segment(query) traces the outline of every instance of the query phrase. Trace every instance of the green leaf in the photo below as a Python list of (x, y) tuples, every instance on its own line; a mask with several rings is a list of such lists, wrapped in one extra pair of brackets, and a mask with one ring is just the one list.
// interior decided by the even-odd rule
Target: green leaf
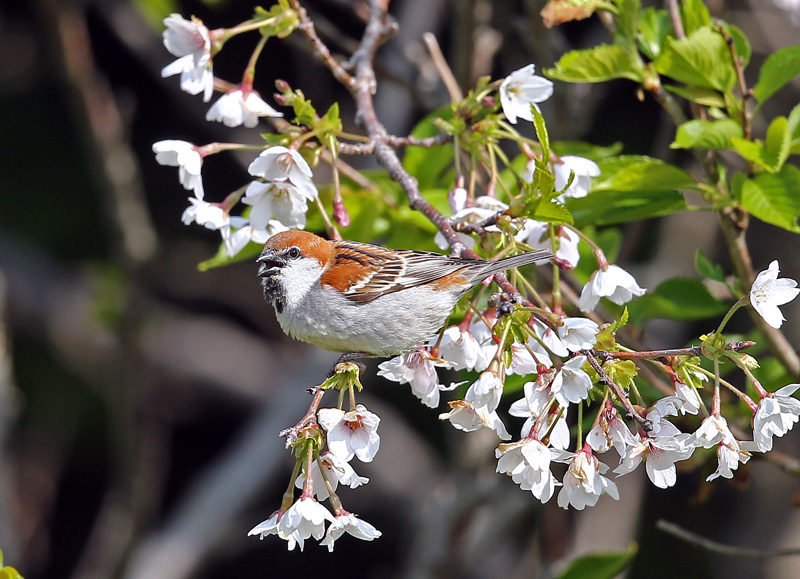
[(623, 144), (618, 142), (605, 146), (600, 146), (588, 143), (576, 141), (560, 141), (551, 143), (551, 149), (559, 156), (569, 155), (582, 157), (597, 161), (618, 155), (623, 150)]
[(632, 562), (636, 555), (638, 548), (636, 543), (631, 543), (626, 551), (598, 551), (577, 557), (572, 560), (556, 575), (557, 579), (612, 579), (622, 573)]
[(741, 59), (741, 65), (743, 69), (746, 68), (749, 63), (752, 51), (749, 40), (744, 32), (738, 27), (732, 24), (726, 23), (721, 23), (733, 40), (734, 50), (735, 54)]
[(695, 268), (699, 275), (707, 279), (713, 280), (718, 282), (725, 283), (725, 275), (721, 266), (713, 263), (698, 249), (695, 255)]
[[(447, 187), (448, 183), (452, 183), (452, 167), (454, 156), (454, 149), (452, 144), (427, 148), (415, 146), (406, 147), (403, 159), (403, 166), (409, 174), (416, 178), (421, 189), (433, 187)], [(436, 119), (447, 119), (452, 118), (452, 112), (449, 106), (445, 106), (429, 114), (416, 125), (410, 135), (419, 138), (433, 137), (442, 133), (435, 126)]]
[(728, 91), (736, 84), (736, 75), (728, 45), (718, 30), (708, 27), (702, 27), (686, 38), (679, 40), (668, 38), (661, 54), (654, 62), (656, 69), (659, 73), (681, 82), (698, 87), (714, 89), (724, 92)]
[(800, 134), (800, 104), (795, 106), (788, 116), (786, 129), (789, 141), (790, 141), (790, 154), (800, 154)]
[(680, 4), (683, 25), (686, 35), (689, 35), (701, 28), (710, 25), (711, 19), (710, 14), (703, 0), (683, 0)]
[(578, 199), (568, 199), (566, 204), (574, 220), (575, 225), (579, 228), (589, 225), (609, 225), (657, 217), (669, 214), (686, 209), (686, 203), (682, 194), (676, 191), (664, 190), (635, 192), (623, 191), (604, 191), (590, 194), (586, 197)]
[(678, 127), (675, 141), (669, 146), (674, 149), (702, 149), (711, 150), (732, 149), (733, 145), (731, 139), (735, 137), (740, 138), (744, 135), (742, 129), (736, 121), (729, 119), (714, 122), (706, 120), (699, 119), (685, 122)]
[(0, 579), (24, 579), (20, 574), (15, 568), (6, 566), (0, 569)]
[(616, 44), (630, 47), (635, 51), (635, 44), (637, 19), (641, 6), (641, 0), (613, 0), (618, 7), (616, 16), (617, 26), (614, 39)]
[(544, 74), (552, 78), (568, 82), (587, 82), (591, 83), (602, 82), (618, 78), (627, 78), (637, 82), (641, 81), (643, 77), (642, 64), (635, 59), (630, 53), (620, 46), (603, 44), (590, 49), (571, 51), (562, 56), (553, 68), (545, 70)]
[(643, 156), (628, 155), (600, 161), (598, 165), (601, 171), (600, 176), (594, 179), (592, 191), (599, 191), (606, 190), (635, 192), (640, 191), (662, 191), (666, 189), (697, 189), (697, 184), (694, 178), (684, 170), (654, 158)]
[(678, 189), (697, 189), (697, 182), (685, 171), (656, 159), (642, 156), (621, 156), (610, 159), (602, 160), (598, 163), (601, 173), (599, 177), (594, 178), (592, 190), (588, 196), (580, 199), (568, 199), (566, 204), (579, 228), (590, 224), (605, 225), (660, 216), (685, 209), (686, 205), (684, 198)]
[(753, 95), (759, 102), (759, 107), (776, 92), (790, 82), (800, 71), (800, 45), (793, 45), (781, 49), (770, 55), (765, 61), (761, 67), (758, 80), (753, 89)]
[(711, 107), (722, 108), (726, 106), (726, 102), (722, 94), (716, 90), (697, 87), (685, 87), (665, 84), (664, 86), (668, 91), (678, 95), (690, 101), (706, 106)]
[(759, 219), (766, 222), (791, 231), (800, 233), (800, 228), (797, 223), (800, 216), (800, 170), (791, 165), (784, 165), (778, 173), (761, 173), (753, 179), (744, 179), (741, 188), (741, 203), (746, 210)]
[(555, 201), (540, 199), (531, 204), (531, 212), (526, 215), (534, 220), (552, 223), (567, 223), (572, 224), (573, 220), (572, 216), (565, 206)]
[(777, 164), (777, 158), (773, 155), (760, 143), (747, 140), (743, 138), (732, 138), (731, 141), (737, 153), (742, 156), (745, 160), (749, 161), (769, 170)]
[(797, 114), (793, 109), (793, 116), (791, 121), (785, 117), (781, 116), (777, 117), (770, 123), (764, 143), (754, 142), (739, 138), (732, 137), (731, 141), (738, 153), (747, 160), (755, 163), (769, 172), (774, 173), (780, 170), (790, 154), (794, 135), (800, 124), (800, 110)]
[(534, 104), (530, 104), (531, 108), (533, 122), (537, 137), (542, 149), (541, 156), (542, 159), (546, 160), (550, 158), (550, 141), (549, 136), (544, 119), (538, 108)]
[(641, 51), (651, 60), (655, 60), (660, 54), (665, 41), (668, 36), (673, 33), (673, 27), (668, 13), (664, 10), (650, 6), (640, 12), (638, 23), (639, 32), (638, 39), (638, 44)]
[(791, 143), (791, 136), (788, 130), (788, 118), (780, 116), (773, 119), (768, 128), (765, 141), (765, 149), (775, 158), (775, 162), (772, 168), (772, 172), (778, 171), (789, 156), (789, 151)]
[(150, 27), (155, 30), (159, 30), (163, 28), (163, 19), (173, 13), (180, 12), (179, 2), (176, 0), (134, 0), (134, 4), (140, 13), (144, 20), (146, 20)]
[(710, 318), (721, 314), (726, 311), (727, 306), (712, 296), (706, 287), (699, 279), (676, 277), (664, 281), (653, 291), (646, 294), (630, 304), (631, 316), (638, 324), (647, 319), (658, 318), (681, 320), (694, 320)]

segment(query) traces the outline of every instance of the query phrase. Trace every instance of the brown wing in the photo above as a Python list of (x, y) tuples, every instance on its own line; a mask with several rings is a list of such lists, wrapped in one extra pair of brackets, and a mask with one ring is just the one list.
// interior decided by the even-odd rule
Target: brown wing
[[(322, 275), (321, 284), (336, 287), (352, 301), (361, 302), (370, 301), (382, 295), (410, 287), (432, 282), (454, 274), (481, 261), (453, 258), (438, 253), (406, 250), (388, 250), (382, 247), (368, 244), (346, 241), (336, 243), (332, 266)], [(464, 284), (468, 283), (466, 279), (462, 279)]]

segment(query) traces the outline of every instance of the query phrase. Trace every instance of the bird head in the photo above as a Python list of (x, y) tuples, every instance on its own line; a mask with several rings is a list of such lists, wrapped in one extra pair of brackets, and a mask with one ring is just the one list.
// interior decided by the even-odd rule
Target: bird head
[(320, 277), (330, 259), (333, 250), (329, 241), (308, 232), (296, 230), (291, 230), (276, 234), (269, 239), (257, 261), (259, 265), (258, 276), (262, 278), (262, 286), (265, 299), (273, 304), (280, 314), (287, 303), (291, 304), (303, 298), (314, 285), (319, 283)]

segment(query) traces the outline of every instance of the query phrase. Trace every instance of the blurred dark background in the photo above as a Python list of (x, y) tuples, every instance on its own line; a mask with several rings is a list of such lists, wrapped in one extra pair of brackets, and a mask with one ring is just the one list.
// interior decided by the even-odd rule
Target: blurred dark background
[[(380, 528), (384, 537), (370, 544), (343, 537), (332, 554), (311, 542), (304, 553), (287, 551), (283, 540), (247, 538), (246, 532), (277, 508), (293, 464), (277, 433), (300, 418), (309, 400), (304, 389), (320, 382), (336, 356), (286, 339), (262, 299), (254, 262), (199, 273), (196, 265), (216, 253), (218, 234), (179, 222), (188, 194), (179, 186), (175, 168), (157, 165), (150, 146), (161, 139), (258, 143), (257, 131), (231, 129), (204, 120), (208, 104), (179, 90), (177, 78), (161, 79), (160, 68), (173, 60), (161, 43), (161, 19), (171, 11), (200, 17), (210, 28), (231, 26), (250, 17), (254, 5), (240, 0), (197, 2), (105, 0), (29, 0), (0, 6), (0, 176), (0, 549), (27, 579), (274, 577), (320, 571), (331, 577), (546, 577), (577, 553), (601, 549), (623, 549), (636, 539), (641, 547), (630, 577), (798, 577), (796, 560), (745, 561), (701, 553), (652, 528), (662, 517), (720, 541), (753, 547), (800, 546), (797, 479), (765, 461), (753, 460), (733, 482), (719, 481), (710, 488), (695, 471), (684, 475), (668, 492), (652, 488), (640, 470), (620, 480), (621, 502), (602, 499), (594, 511), (565, 513), (552, 502), (544, 506), (494, 471), (493, 437), (455, 432), (401, 386), (374, 378), (376, 363), (369, 363), (362, 402), (381, 416), (381, 451), (373, 463), (354, 466), (372, 481), (355, 491), (342, 491), (345, 507)], [(592, 46), (607, 34), (595, 18), (546, 31), (538, 15), (543, 2), (471, 0), (404, 0), (391, 3), (401, 31), (378, 53), (378, 115), (393, 134), (406, 134), (418, 119), (449, 100), (420, 38), (433, 31), (463, 88), (485, 73), (497, 79), (530, 62), (549, 68), (565, 50)], [(650, 99), (640, 102), (631, 83), (557, 87), (544, 108), (552, 138), (624, 144), (626, 153), (650, 154), (697, 170), (667, 148), (675, 129)], [(695, 249), (726, 263), (712, 215), (693, 214), (629, 226), (620, 258), (648, 288), (671, 275), (692, 274)], [(303, 90), (322, 111), (337, 100), (352, 130), (353, 107), (349, 98), (296, 36), (267, 42), (255, 86), (268, 98), (278, 77)], [(800, 30), (786, 11), (756, 0), (712, 3), (712, 13), (744, 28), (754, 46), (752, 76), (767, 53), (797, 41)], [(336, 53), (350, 53), (362, 33), (364, 5), (343, 0), (305, 2), (322, 35)], [(798, 237), (756, 224), (750, 238), (757, 270), (778, 257), (785, 276), (800, 277)], [(223, 153), (202, 168), (207, 198), (215, 200), (246, 181), (246, 157)], [(254, 34), (232, 40), (214, 63), (217, 76), (236, 83), (255, 43)], [(649, 327), (647, 340), (654, 347), (676, 346), (691, 338), (687, 327), (665, 322)], [(786, 114), (799, 99), (797, 83), (770, 101), (767, 115)], [(798, 344), (800, 307), (784, 307), (790, 339)], [(778, 441), (777, 450), (798, 458), (798, 432)]]

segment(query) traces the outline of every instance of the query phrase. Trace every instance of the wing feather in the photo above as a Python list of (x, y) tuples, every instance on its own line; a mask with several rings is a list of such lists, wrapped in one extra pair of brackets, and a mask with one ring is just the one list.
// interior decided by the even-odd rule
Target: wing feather
[(388, 250), (382, 247), (368, 244), (346, 241), (336, 243), (333, 265), (337, 276), (323, 274), (322, 283), (335, 286), (350, 300), (358, 302), (371, 301), (381, 295), (432, 282), (452, 274), (478, 262), (474, 260), (453, 258), (434, 252), (403, 250)]
[(321, 283), (338, 288), (350, 301), (367, 302), (383, 295), (407, 288), (435, 282), (450, 277), (448, 281), (463, 284), (465, 289), (489, 275), (514, 267), (548, 259), (553, 255), (546, 251), (529, 252), (497, 261), (489, 261), (452, 257), (433, 252), (406, 250), (391, 250), (375, 245), (349, 241), (336, 242), (332, 264), (322, 276)]

